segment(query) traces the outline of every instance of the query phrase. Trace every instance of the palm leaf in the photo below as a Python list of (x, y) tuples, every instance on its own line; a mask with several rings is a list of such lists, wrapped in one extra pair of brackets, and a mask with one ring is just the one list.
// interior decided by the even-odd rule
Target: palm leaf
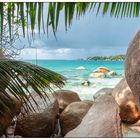
[(56, 3), (50, 3), (49, 5), (48, 12), (47, 25), (47, 33), (48, 31), (48, 26), (51, 25), (53, 30), (54, 35), (55, 37), (56, 28), (55, 24), (56, 26), (55, 21), (56, 17), (55, 16), (56, 7)]
[(55, 27), (56, 25), (56, 31), (58, 27), (58, 24), (60, 12), (63, 8), (63, 3), (59, 3), (61, 2), (57, 3), (56, 18), (56, 23)]
[(9, 27), (9, 32), (10, 38), (11, 40), (11, 29), (12, 31), (11, 26), (11, 8), (12, 6), (11, 5), (13, 4), (9, 3), (8, 4), (8, 11), (7, 16), (8, 14), (7, 18)]
[[(40, 34), (40, 32), (41, 26), (43, 26), (43, 32), (45, 32), (44, 24), (45, 26), (46, 24), (47, 34), (48, 32), (49, 26), (53, 31), (54, 35), (55, 35), (58, 27), (58, 23), (60, 16), (61, 12), (64, 12), (65, 18), (65, 27), (67, 30), (67, 26), (72, 24), (72, 19), (73, 21), (74, 16), (79, 17), (85, 14), (87, 12), (86, 11), (90, 10), (90, 12), (98, 14), (101, 13), (104, 15), (107, 13), (110, 13), (110, 15), (118, 18), (119, 17), (139, 17), (140, 5), (140, 3), (128, 2), (122, 3), (124, 2), (112, 2), (114, 3), (108, 2), (104, 3), (82, 2), (75, 2), (71, 3), (63, 2), (64, 3), (57, 2), (59, 3), (52, 2), (48, 4), (37, 2), (39, 3), (33, 2), (29, 2), (31, 3), (26, 2), (18, 3), (10, 2), (12, 3), (5, 4), (1, 2), (0, 6), (2, 10), (0, 11), (1, 21), (1, 30), (2, 28), (4, 10), (2, 9), (8, 9), (7, 20), (8, 18), (9, 30), (10, 35), (11, 33), (11, 17), (13, 16), (11, 13), (11, 5), (12, 5), (17, 8), (15, 8), (17, 12), (17, 16), (13, 18), (16, 18), (21, 21), (22, 25), (23, 34), (25, 35), (25, 26), (27, 26), (29, 21), (28, 20), (28, 13), (30, 16), (30, 20), (31, 24), (29, 26), (31, 27), (32, 31), (32, 36), (35, 28), (35, 24), (36, 24), (38, 20), (38, 29)], [(43, 9), (47, 9), (48, 7), (48, 12), (47, 14), (43, 14)], [(27, 12), (27, 16), (25, 16), (25, 12)], [(22, 14), (20, 15), (22, 16), (18, 16), (18, 13)], [(29, 9), (27, 11), (23, 10), (25, 9)], [(25, 25), (25, 20), (27, 23), (27, 25)], [(36, 13), (38, 9), (38, 14), (36, 14)], [(2, 35), (2, 30), (1, 32), (1, 37)], [(42, 25), (41, 25), (41, 21), (42, 21)], [(43, 20), (46, 19), (48, 20)]]
[(22, 3), (24, 2), (20, 3), (20, 11), (22, 21), (21, 19), (22, 22), (22, 25), (23, 35), (25, 38), (25, 25), (24, 12), (24, 3)]
[(109, 7), (109, 3), (107, 1), (105, 4), (104, 2), (103, 14), (103, 15), (107, 13)]
[(3, 30), (3, 19), (4, 21), (3, 16), (3, 6), (4, 8), (3, 3), (0, 3), (0, 10), (1, 8), (0, 13), (0, 40), (2, 43)]
[(28, 23), (29, 19), (29, 3), (26, 3), (26, 9), (27, 21), (27, 37), (29, 41), (29, 27), (28, 25), (29, 21)]
[(34, 29), (35, 27), (36, 16), (37, 6), (36, 8), (37, 4), (36, 2), (34, 3), (30, 2), (30, 18), (31, 24), (32, 36), (33, 36)]
[[(19, 100), (25, 103), (26, 109), (28, 110), (28, 109), (32, 110), (35, 109), (31, 106), (29, 106), (26, 103), (28, 100), (28, 98), (29, 94), (32, 98), (32, 93), (37, 93), (46, 103), (46, 97), (49, 99), (48, 93), (52, 93), (53, 91), (51, 84), (58, 88), (61, 88), (64, 84), (65, 78), (59, 74), (47, 69), (28, 63), (20, 61), (10, 60), (0, 60), (0, 98), (2, 94), (7, 100), (13, 102), (12, 97), (14, 97)], [(5, 109), (9, 108), (8, 104), (5, 101), (4, 103), (1, 97), (0, 99), (1, 113), (2, 111), (6, 111)], [(35, 102), (37, 106), (37, 104), (34, 99), (34, 103)]]
[(67, 11), (68, 7), (68, 3), (66, 3), (65, 6), (65, 27), (67, 31), (67, 27), (68, 15), (68, 9)]
[(119, 17), (121, 7), (121, 3), (117, 3), (116, 10), (114, 14), (115, 14), (115, 17)]
[(98, 3), (98, 5), (96, 14), (97, 16), (99, 12), (101, 7), (101, 3)]
[(45, 33), (44, 20), (44, 16), (43, 11), (44, 9), (43, 8), (44, 6), (42, 2), (41, 4), (42, 10), (41, 8), (42, 12), (42, 16), (41, 14), (42, 20), (42, 24), (44, 34)]
[(38, 23), (39, 35), (40, 33), (40, 29), (41, 23), (40, 25), (41, 21), (41, 15), (42, 9), (41, 11), (42, 7), (41, 8), (42, 4), (40, 2), (38, 5)]

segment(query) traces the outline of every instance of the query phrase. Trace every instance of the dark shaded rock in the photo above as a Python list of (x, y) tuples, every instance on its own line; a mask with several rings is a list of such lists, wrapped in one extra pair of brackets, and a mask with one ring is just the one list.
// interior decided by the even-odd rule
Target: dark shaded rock
[(47, 101), (47, 103), (48, 105), (45, 104), (43, 99), (42, 99), (37, 95), (36, 94), (32, 96), (38, 104), (39, 106), (39, 108), (37, 108), (37, 107), (33, 101), (32, 98), (29, 98), (29, 100), (34, 107), (35, 111), (28, 111), (28, 113), (26, 113), (24, 109), (22, 110), (20, 115), (18, 117), (17, 124), (15, 132), (15, 135), (19, 135), (23, 137), (50, 137), (52, 134), (54, 130), (55, 126), (57, 122), (57, 120), (56, 118), (59, 112), (59, 106), (57, 100), (50, 96), (51, 102)]
[(86, 80), (82, 82), (81, 85), (86, 86), (90, 86), (91, 82), (90, 84), (90, 81)]
[(80, 124), (83, 118), (91, 106), (92, 104), (87, 103), (82, 101), (78, 102), (74, 102), (68, 105), (62, 113), (61, 112), (60, 118), (60, 122), (63, 136), (70, 131), (76, 127)]
[[(22, 102), (17, 100), (17, 99), (11, 96), (11, 99), (13, 100), (10, 100), (5, 96), (1, 93), (0, 94), (0, 100), (1, 100), (3, 101), (6, 106), (7, 104), (7, 107), (11, 110), (7, 111), (9, 110), (3, 110), (3, 113), (0, 113), (0, 136), (5, 133), (6, 133), (6, 128), (10, 125), (13, 118), (15, 116), (19, 114), (21, 110)], [(2, 106), (1, 109), (2, 111)]]
[(93, 99), (95, 99), (100, 96), (106, 94), (110, 94), (111, 96), (113, 88), (103, 88), (98, 91), (93, 95)]
[(56, 97), (58, 101), (59, 104), (60, 114), (70, 103), (78, 101), (81, 101), (77, 93), (69, 90), (57, 90), (54, 94)]
[(104, 94), (106, 95), (101, 95), (100, 97), (96, 99), (94, 103), (91, 107), (87, 113), (84, 117), (81, 123), (76, 128), (71, 131), (67, 133), (65, 137), (85, 137), (83, 138), (90, 137), (101, 137), (99, 138), (106, 137), (113, 138), (122, 137), (121, 128), (121, 121), (119, 115), (119, 108), (116, 102), (112, 96), (113, 95)]
[(130, 43), (127, 51), (125, 63), (125, 74), (126, 80), (130, 88), (136, 99), (136, 103), (138, 107), (138, 108), (140, 112), (140, 29), (136, 34), (132, 41)]
[(125, 78), (123, 78), (115, 87), (113, 90), (112, 94), (118, 104), (120, 108), (120, 116), (122, 121), (128, 123), (133, 123), (137, 122), (140, 118), (140, 114), (137, 107), (135, 103), (135, 99), (133, 94), (132, 94), (131, 90), (128, 85)]

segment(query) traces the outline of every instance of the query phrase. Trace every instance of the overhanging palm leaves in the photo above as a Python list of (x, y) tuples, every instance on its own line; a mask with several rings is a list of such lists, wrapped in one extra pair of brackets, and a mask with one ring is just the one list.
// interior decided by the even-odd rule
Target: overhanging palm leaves
[[(59, 88), (61, 88), (64, 84), (64, 80), (66, 79), (62, 76), (50, 70), (28, 63), (22, 62), (23, 61), (7, 60), (0, 60), (0, 97), (4, 97), (7, 101), (12, 102), (14, 103), (12, 97), (16, 98), (18, 100), (23, 102), (26, 106), (26, 110), (31, 110), (35, 109), (31, 106), (27, 106), (29, 105), (25, 103), (28, 101), (28, 96), (32, 97), (33, 93), (37, 93), (40, 97), (46, 101), (46, 96), (49, 100), (48, 94), (46, 93), (50, 93), (53, 91), (52, 88), (51, 84), (56, 87)], [(3, 98), (0, 98), (0, 109), (1, 113), (8, 111), (9, 107), (9, 106), (8, 102), (4, 102)], [(37, 105), (36, 101), (34, 100), (33, 100), (36, 104)]]
[[(29, 28), (31, 28), (32, 34), (33, 35), (36, 23), (37, 25), (38, 23), (38, 30), (40, 34), (42, 28), (44, 33), (46, 28), (47, 33), (50, 27), (53, 30), (54, 34), (54, 36), (57, 31), (59, 22), (60, 14), (60, 13), (64, 12), (65, 24), (66, 29), (68, 28), (67, 27), (71, 25), (74, 16), (79, 17), (83, 15), (88, 11), (89, 11), (93, 14), (94, 13), (98, 15), (99, 12), (103, 15), (104, 15), (108, 12), (110, 15), (116, 17), (116, 18), (121, 17), (139, 17), (140, 9), (140, 3), (136, 2), (121, 2), (103, 3), (91, 2), (89, 3), (85, 2), (79, 3), (81, 2), (71, 3), (62, 2), (52, 3), (30, 2), (12, 3), (0, 3), (0, 26), (1, 28), (0, 32), (1, 38), (2, 40), (4, 18), (3, 14), (5, 10), (7, 13), (7, 17), (9, 28), (9, 33), (11, 37), (12, 31), (12, 26), (11, 26), (15, 21), (19, 23), (20, 24), (22, 28), (23, 36), (26, 36), (26, 32), (27, 33)], [(44, 10), (48, 9), (47, 10), (47, 11)]]

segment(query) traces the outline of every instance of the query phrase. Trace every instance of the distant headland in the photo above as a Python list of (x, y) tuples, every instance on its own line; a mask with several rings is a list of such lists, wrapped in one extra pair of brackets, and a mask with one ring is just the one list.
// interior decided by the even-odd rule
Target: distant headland
[(96, 56), (85, 58), (79, 59), (82, 60), (106, 60), (117, 61), (121, 61), (125, 60), (125, 55), (117, 55), (113, 56)]

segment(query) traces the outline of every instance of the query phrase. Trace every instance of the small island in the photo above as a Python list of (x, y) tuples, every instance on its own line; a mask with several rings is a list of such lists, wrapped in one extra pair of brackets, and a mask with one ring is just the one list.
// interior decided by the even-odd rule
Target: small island
[(86, 60), (106, 60), (117, 61), (121, 61), (125, 60), (125, 55), (116, 55), (114, 56), (95, 56), (86, 58)]

